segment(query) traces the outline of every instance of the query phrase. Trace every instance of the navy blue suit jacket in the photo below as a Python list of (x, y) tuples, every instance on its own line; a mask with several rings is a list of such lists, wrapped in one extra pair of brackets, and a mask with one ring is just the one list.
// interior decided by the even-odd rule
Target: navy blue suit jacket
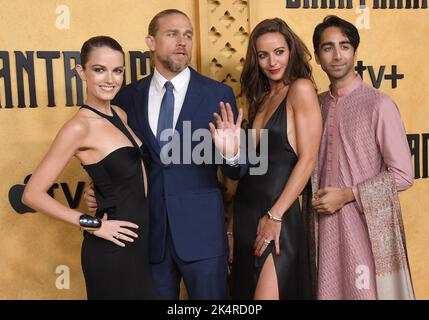
[[(122, 108), (127, 112), (129, 125), (149, 150), (151, 161), (149, 172), (149, 190), (150, 222), (149, 251), (151, 263), (161, 262), (164, 256), (167, 227), (167, 220), (178, 256), (185, 261), (204, 259), (225, 255), (227, 250), (224, 209), (221, 193), (217, 181), (217, 167), (214, 161), (214, 151), (211, 164), (172, 164), (165, 166), (160, 160), (160, 147), (149, 125), (148, 116), (148, 95), (152, 74), (136, 82), (122, 88), (112, 103)], [(219, 101), (230, 102), (236, 117), (237, 113), (234, 95), (230, 87), (201, 75), (191, 68), (191, 76), (185, 99), (175, 129), (180, 135), (181, 139), (191, 139), (183, 136), (183, 121), (191, 121), (192, 132), (200, 128), (209, 129), (209, 122), (214, 122), (213, 113), (220, 111)], [(222, 168), (227, 171), (233, 169), (223, 163)], [(215, 150), (212, 143), (212, 150)]]

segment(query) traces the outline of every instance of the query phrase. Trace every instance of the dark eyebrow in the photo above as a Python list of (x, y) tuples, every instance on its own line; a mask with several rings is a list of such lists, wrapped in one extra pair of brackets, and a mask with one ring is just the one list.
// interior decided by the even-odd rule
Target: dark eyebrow
[[(278, 47), (273, 50), (274, 51), (281, 49), (285, 49), (285, 46), (280, 46), (282, 47)], [(257, 50), (257, 54), (262, 53), (267, 53), (267, 52), (263, 50), (259, 50), (258, 52)]]
[[(321, 48), (325, 46), (329, 46), (327, 45), (333, 46), (335, 43), (331, 41), (327, 42), (325, 42), (320, 45), (320, 49)], [(351, 46), (351, 42), (349, 41), (340, 41), (339, 44), (341, 45), (346, 44), (350, 44)]]
[[(90, 67), (92, 68), (96, 67), (107, 68), (103, 65), (99, 64), (95, 64)], [(114, 68), (114, 70), (119, 69), (123, 69), (126, 67), (124, 66), (118, 66)]]

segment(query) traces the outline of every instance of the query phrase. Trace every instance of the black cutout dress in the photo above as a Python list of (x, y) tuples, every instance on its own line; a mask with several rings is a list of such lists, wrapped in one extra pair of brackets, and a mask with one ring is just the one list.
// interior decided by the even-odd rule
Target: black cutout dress
[(144, 179), (142, 169), (146, 153), (143, 146), (138, 146), (134, 139), (120, 119), (116, 112), (112, 109), (113, 116), (106, 115), (87, 105), (81, 107), (91, 110), (109, 121), (131, 141), (132, 145), (118, 148), (96, 163), (83, 166), (93, 180), (98, 208), (95, 215), (100, 218), (107, 212), (109, 220), (123, 220), (137, 224), (140, 228), (131, 230), (139, 235), (133, 242), (122, 241), (126, 247), (120, 247), (112, 242), (96, 236), (85, 231), (81, 254), (81, 262), (85, 279), (88, 299), (156, 299), (154, 286), (148, 254), (149, 218), (148, 200), (145, 195)]

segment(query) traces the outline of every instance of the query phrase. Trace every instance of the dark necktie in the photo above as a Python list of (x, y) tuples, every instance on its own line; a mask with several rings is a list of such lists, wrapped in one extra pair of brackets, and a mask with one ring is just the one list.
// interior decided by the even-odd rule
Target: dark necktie
[(161, 104), (158, 122), (157, 131), (157, 139), (161, 147), (162, 147), (170, 141), (161, 141), (161, 134), (164, 130), (173, 128), (174, 103), (174, 96), (173, 92), (174, 86), (169, 80), (164, 85), (166, 90), (163, 97)]

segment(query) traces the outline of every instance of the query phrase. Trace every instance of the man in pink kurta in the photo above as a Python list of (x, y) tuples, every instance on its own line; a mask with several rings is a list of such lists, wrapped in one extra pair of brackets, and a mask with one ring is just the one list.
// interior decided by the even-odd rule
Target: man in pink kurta
[(354, 71), (354, 63), (359, 42), (359, 35), (356, 28), (348, 22), (337, 17), (332, 16), (326, 18), (315, 30), (313, 41), (315, 46), (316, 60), (327, 74), (331, 82), (329, 91), (321, 95), (321, 104), (324, 126), (318, 164), (319, 188), (312, 206), (318, 211), (318, 266), (317, 299), (378, 299), (374, 258), (358, 185), (377, 176), (386, 170), (393, 174), (397, 191), (408, 189), (413, 184), (413, 172), (410, 152), (404, 128), (397, 106), (388, 96), (368, 85)]

